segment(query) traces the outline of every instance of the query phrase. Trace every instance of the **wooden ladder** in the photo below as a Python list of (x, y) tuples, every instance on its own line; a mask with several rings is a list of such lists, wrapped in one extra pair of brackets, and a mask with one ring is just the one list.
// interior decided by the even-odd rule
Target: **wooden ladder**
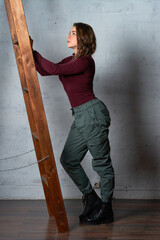
[[(29, 36), (22, 3), (22, 0), (4, 0), (6, 8), (10, 29), (14, 50), (20, 79), (27, 112), (29, 122), (34, 145), (37, 159), (40, 173), (48, 210), (50, 216), (55, 216), (55, 218), (59, 234), (60, 233), (64, 233), (69, 231), (69, 228), (64, 204), (59, 181), (56, 166), (52, 147), (49, 132), (44, 108), (37, 75), (35, 67), (34, 60), (30, 43)], [(45, 161), (38, 161), (42, 159)]]

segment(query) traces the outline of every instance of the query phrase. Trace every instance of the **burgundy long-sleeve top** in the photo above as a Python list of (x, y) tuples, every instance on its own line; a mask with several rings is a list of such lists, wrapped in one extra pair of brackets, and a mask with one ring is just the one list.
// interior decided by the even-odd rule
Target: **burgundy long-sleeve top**
[(90, 56), (82, 56), (74, 60), (72, 55), (64, 59), (60, 62), (56, 64), (50, 61), (49, 61), (43, 57), (36, 51), (33, 52), (33, 53), (35, 61), (36, 70), (43, 76), (54, 75), (59, 75), (59, 78), (62, 83), (65, 90), (68, 96), (70, 103), (72, 107), (76, 107), (85, 103), (95, 98), (95, 96), (93, 90), (93, 80), (95, 72), (95, 64), (93, 58)]

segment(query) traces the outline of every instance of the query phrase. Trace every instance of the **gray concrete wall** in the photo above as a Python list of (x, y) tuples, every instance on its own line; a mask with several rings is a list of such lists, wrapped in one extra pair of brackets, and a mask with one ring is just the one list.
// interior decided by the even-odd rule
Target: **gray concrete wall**
[[(97, 97), (101, 99), (109, 108), (112, 120), (110, 131), (111, 154), (116, 176), (115, 198), (160, 198), (160, 192), (160, 110), (160, 1), (156, 0), (87, 0), (27, 0), (23, 1), (29, 32), (34, 40), (34, 47), (44, 56), (50, 60), (56, 62), (71, 54), (73, 50), (67, 49), (67, 35), (74, 22), (80, 21), (88, 23), (94, 28), (97, 38), (97, 50), (94, 56), (96, 64), (96, 72), (94, 84), (94, 89)], [(1, 0), (0, 5), (0, 170), (0, 199), (40, 199), (44, 197), (37, 164), (20, 170), (2, 172), (2, 170), (19, 167), (30, 164), (36, 161), (35, 152), (31, 151), (33, 146), (18, 74), (4, 4)], [(57, 166), (64, 198), (78, 198), (82, 195), (63, 170), (59, 162), (60, 155), (73, 120), (71, 114), (69, 101), (57, 76), (45, 77), (38, 75), (45, 108)], [(91, 157), (89, 152), (84, 160), (83, 165), (93, 184), (99, 181), (99, 176), (91, 169)]]

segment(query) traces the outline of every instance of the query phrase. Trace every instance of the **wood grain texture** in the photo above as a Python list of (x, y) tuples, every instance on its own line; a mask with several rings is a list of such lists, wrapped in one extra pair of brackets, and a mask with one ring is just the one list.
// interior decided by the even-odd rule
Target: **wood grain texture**
[(56, 221), (59, 232), (68, 232), (69, 230), (68, 223), (63, 200), (56, 166), (51, 142), (46, 118), (44, 107), (39, 84), (34, 62), (32, 51), (30, 44), (29, 36), (24, 13), (22, 2), (21, 0), (5, 0), (5, 4), (9, 23), (12, 40), (20, 79), (24, 98), (28, 117), (32, 136), (36, 154), (38, 160), (45, 158), (48, 156), (47, 160), (43, 161), (38, 164), (46, 200), (49, 214), (51, 216), (55, 216)]
[(104, 224), (96, 226), (79, 225), (79, 221), (78, 217), (82, 210), (82, 204), (81, 200), (65, 200), (65, 204), (67, 212), (70, 229), (69, 233), (58, 234), (55, 219), (54, 217), (49, 219), (48, 216), (45, 201), (42, 200), (26, 201), (17, 200), (19, 201), (0, 201), (0, 239), (7, 240), (79, 240), (153, 240), (160, 240), (160, 200), (113, 200), (113, 207), (115, 218), (115, 222), (110, 224)]

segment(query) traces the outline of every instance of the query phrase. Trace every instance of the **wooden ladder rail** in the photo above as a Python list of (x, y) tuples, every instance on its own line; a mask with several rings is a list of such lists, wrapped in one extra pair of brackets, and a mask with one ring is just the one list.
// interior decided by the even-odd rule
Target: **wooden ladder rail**
[(11, 34), (19, 75), (23, 92), (24, 99), (34, 145), (37, 159), (38, 162), (41, 158), (46, 160), (39, 162), (38, 163), (40, 173), (45, 196), (49, 215), (51, 216), (55, 216), (58, 232), (61, 233), (69, 232), (69, 227), (62, 195), (56, 166), (51, 142), (48, 127), (44, 108), (37, 75), (35, 67), (34, 60), (30, 43), (29, 36), (22, 3), (22, 0), (4, 0)]

